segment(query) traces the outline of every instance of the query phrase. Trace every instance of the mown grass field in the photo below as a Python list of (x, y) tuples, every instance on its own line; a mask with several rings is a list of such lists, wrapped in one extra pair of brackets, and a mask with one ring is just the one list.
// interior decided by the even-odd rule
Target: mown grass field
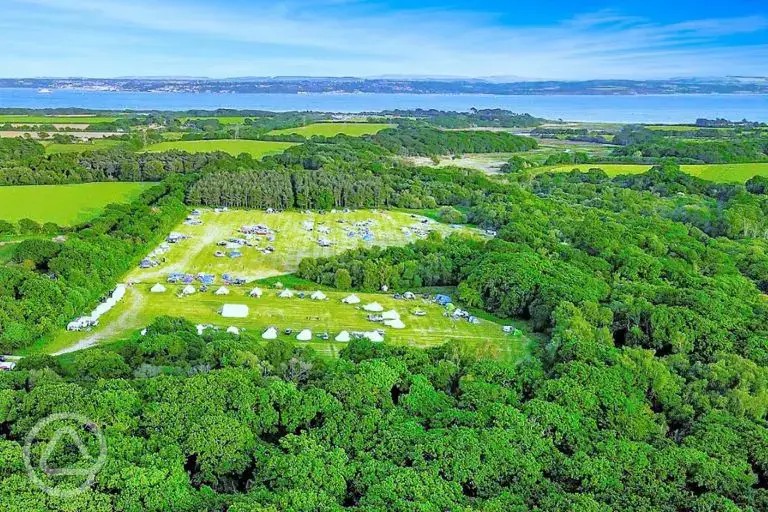
[(0, 115), (0, 124), (6, 123), (35, 125), (36, 124), (83, 124), (85, 125), (99, 123), (105, 123), (114, 121), (119, 118), (116, 116), (50, 116), (28, 115)]
[[(694, 176), (710, 181), (728, 183), (726, 182), (743, 183), (756, 175), (763, 176), (768, 176), (768, 163), (746, 163), (744, 164), (716, 164), (682, 165), (681, 170)], [(622, 174), (639, 174), (647, 171), (652, 166), (648, 165), (626, 164), (590, 164), (588, 165), (567, 165), (550, 168), (541, 168), (538, 172), (568, 172), (575, 168), (582, 171), (586, 171), (594, 167), (603, 169), (610, 177)]]
[(171, 150), (179, 150), (194, 153), (207, 153), (221, 151), (236, 156), (242, 153), (247, 153), (256, 158), (261, 158), (268, 155), (277, 154), (282, 152), (296, 143), (247, 140), (239, 140), (223, 139), (221, 140), (179, 141), (166, 141), (148, 146), (144, 151), (153, 152), (159, 152)]
[[(262, 298), (253, 298), (246, 296), (250, 287), (231, 287), (229, 296), (216, 296), (212, 290), (185, 297), (178, 297), (179, 286), (169, 286), (166, 293), (149, 293), (150, 284), (131, 286), (125, 299), (102, 319), (100, 326), (91, 332), (62, 332), (44, 345), (36, 345), (27, 352), (64, 350), (68, 347), (90, 345), (105, 341), (113, 341), (130, 335), (162, 315), (181, 316), (197, 324), (210, 324), (222, 329), (233, 326), (259, 337), (268, 326), (275, 326), (280, 332), (280, 339), (295, 341), (296, 334), (302, 329), (312, 329), (314, 339), (307, 343), (321, 353), (334, 357), (346, 343), (334, 342), (334, 337), (341, 331), (366, 331), (380, 328), (385, 330), (385, 342), (422, 347), (438, 345), (451, 340), (457, 340), (488, 356), (511, 360), (524, 354), (528, 340), (525, 336), (513, 336), (504, 334), (500, 324), (485, 319), (476, 325), (463, 320), (454, 320), (443, 315), (444, 309), (426, 300), (402, 301), (383, 294), (357, 294), (363, 301), (361, 305), (371, 302), (379, 302), (386, 310), (395, 309), (407, 327), (397, 330), (367, 320), (367, 313), (358, 306), (343, 304), (340, 300), (349, 293), (327, 291), (328, 301), (314, 301), (308, 298), (279, 299), (277, 289), (265, 289)], [(249, 306), (248, 318), (224, 318), (218, 313), (224, 304), (245, 304)], [(409, 312), (417, 308), (426, 312), (427, 316), (417, 317)], [(325, 331), (331, 338), (326, 341), (316, 336)], [(295, 331), (290, 335), (283, 334), (287, 327)]]
[(80, 153), (88, 151), (92, 151), (116, 147), (123, 143), (123, 141), (115, 140), (94, 140), (87, 143), (79, 143), (67, 144), (51, 143), (46, 145), (46, 154), (65, 153)]
[[(190, 239), (172, 245), (164, 256), (167, 261), (158, 268), (132, 271), (123, 281), (131, 283), (127, 296), (121, 303), (101, 319), (100, 325), (91, 332), (60, 332), (54, 336), (36, 343), (24, 353), (56, 352), (82, 348), (128, 336), (162, 315), (182, 316), (195, 323), (212, 324), (224, 330), (231, 325), (259, 335), (269, 326), (279, 327), (282, 339), (295, 339), (296, 333), (290, 336), (281, 333), (286, 329), (311, 329), (314, 333), (327, 332), (333, 337), (342, 330), (361, 331), (384, 328), (386, 342), (422, 346), (436, 345), (455, 339), (492, 357), (511, 359), (523, 354), (528, 339), (524, 336), (510, 336), (503, 333), (500, 324), (487, 318), (479, 324), (471, 324), (465, 320), (454, 320), (443, 315), (443, 308), (422, 299), (411, 301), (395, 300), (390, 294), (359, 294), (364, 304), (375, 301), (399, 312), (407, 328), (396, 330), (368, 321), (367, 313), (357, 307), (340, 302), (349, 293), (327, 290), (328, 301), (315, 301), (305, 298), (282, 299), (273, 285), (284, 278), (286, 286), (306, 286), (307, 282), (286, 274), (294, 271), (304, 257), (329, 256), (358, 246), (406, 244), (418, 237), (407, 237), (400, 228), (421, 223), (422, 217), (403, 212), (360, 211), (321, 214), (289, 211), (275, 214), (238, 210), (219, 213), (205, 209), (201, 216), (203, 226), (180, 225), (174, 230), (190, 235)], [(238, 259), (216, 258), (213, 253), (221, 248), (215, 245), (220, 239), (237, 236), (237, 229), (244, 224), (265, 224), (276, 232), (274, 242), (261, 241), (260, 248), (271, 244), (277, 251), (267, 256), (256, 248), (242, 247), (243, 257)], [(166, 284), (166, 293), (152, 293), (148, 290), (156, 283), (165, 283), (169, 271), (208, 272), (217, 275), (217, 282), (206, 291), (183, 297), (178, 296), (182, 285)], [(251, 279), (271, 278), (257, 284), (265, 291), (262, 298), (247, 297), (248, 291), (255, 285), (231, 286), (229, 296), (215, 296), (224, 272)], [(375, 234), (375, 242), (364, 242), (358, 238), (350, 239), (342, 227), (373, 219), (371, 229)], [(218, 313), (224, 304), (247, 304), (251, 311), (246, 319), (224, 319)], [(322, 223), (330, 228), (330, 233), (321, 235), (335, 242), (331, 248), (322, 248), (316, 243), (319, 232), (306, 230), (302, 222), (313, 219), (316, 228)], [(322, 353), (333, 356), (345, 344), (314, 338), (309, 344)], [(456, 231), (478, 233), (474, 229), (430, 222), (424, 226), (447, 234)], [(426, 311), (427, 315), (421, 318), (410, 313), (415, 307)]]
[[(129, 279), (144, 281), (164, 277), (171, 271), (192, 273), (205, 272), (220, 275), (226, 272), (251, 280), (294, 272), (304, 257), (327, 257), (358, 247), (403, 245), (419, 239), (416, 235), (407, 236), (401, 229), (417, 224), (422, 227), (423, 216), (412, 218), (410, 214), (401, 212), (360, 210), (345, 213), (341, 212), (320, 214), (290, 211), (274, 214), (252, 210), (233, 210), (216, 214), (213, 210), (203, 210), (200, 217), (203, 222), (200, 226), (179, 225), (173, 230), (190, 237), (173, 245), (165, 255), (166, 262), (152, 269), (138, 269), (130, 274)], [(215, 244), (232, 237), (243, 237), (238, 232), (242, 225), (263, 224), (275, 231), (275, 239), (272, 243), (265, 237), (254, 238), (255, 247), (242, 247), (243, 258), (215, 257), (216, 251), (230, 252)], [(356, 222), (374, 221), (370, 228), (374, 235), (373, 241), (364, 241), (360, 236), (348, 237), (344, 228), (352, 228)], [(455, 229), (448, 225), (430, 221), (426, 228), (446, 234), (456, 231), (476, 232), (468, 228)], [(320, 236), (333, 242), (330, 247), (322, 247), (316, 242)], [(302, 224), (306, 221), (315, 222), (315, 231), (307, 231)], [(275, 253), (263, 254), (260, 250), (269, 246), (274, 247)], [(329, 233), (321, 234), (316, 230), (322, 225), (329, 227)]]
[[(245, 119), (249, 117), (243, 116), (193, 116), (191, 117), (184, 117), (180, 118), (181, 122), (185, 122), (190, 119), (195, 120), (203, 120), (214, 119), (218, 120), (222, 124), (227, 125), (231, 125), (244, 124)], [(256, 116), (251, 116), (252, 118)]]
[(393, 127), (395, 125), (382, 123), (360, 123), (338, 122), (329, 122), (325, 123), (316, 123), (300, 127), (269, 131), (269, 135), (284, 135), (291, 134), (300, 135), (309, 138), (313, 136), (320, 136), (331, 137), (341, 134), (352, 136), (359, 136), (375, 134), (382, 130)]
[(131, 201), (152, 183), (89, 183), (87, 184), (59, 185), (5, 186), (0, 188), (0, 219), (14, 222), (26, 217), (41, 223), (53, 222), (62, 226), (68, 226), (89, 220), (100, 213), (107, 204)]

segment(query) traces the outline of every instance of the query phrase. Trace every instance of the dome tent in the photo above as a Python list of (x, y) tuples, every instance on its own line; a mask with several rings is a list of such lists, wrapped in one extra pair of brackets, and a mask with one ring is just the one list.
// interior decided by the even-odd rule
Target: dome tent
[(278, 332), (277, 334), (277, 329), (274, 327), (268, 327), (270, 328), (266, 329), (262, 335), (262, 338), (265, 339), (272, 340), (277, 338)]

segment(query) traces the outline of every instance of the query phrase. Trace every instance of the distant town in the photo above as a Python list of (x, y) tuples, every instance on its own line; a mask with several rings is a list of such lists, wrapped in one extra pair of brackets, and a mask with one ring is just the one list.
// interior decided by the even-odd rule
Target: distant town
[(150, 92), (266, 93), (300, 94), (307, 93), (475, 94), (516, 95), (631, 95), (664, 94), (768, 94), (768, 77), (680, 78), (661, 80), (528, 81), (510, 78), (465, 79), (459, 78), (393, 78), (319, 77), (255, 77), (216, 79), (193, 77), (131, 77), (127, 78), (10, 78), (0, 79), (0, 88), (35, 88), (43, 92), (60, 89), (103, 91)]

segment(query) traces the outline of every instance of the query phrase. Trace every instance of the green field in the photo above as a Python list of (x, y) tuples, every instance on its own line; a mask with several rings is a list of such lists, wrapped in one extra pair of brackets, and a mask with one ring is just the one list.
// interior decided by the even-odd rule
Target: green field
[[(190, 237), (173, 245), (165, 255), (166, 262), (152, 269), (138, 269), (128, 277), (135, 281), (146, 281), (162, 278), (172, 271), (193, 273), (206, 272), (219, 275), (228, 272), (250, 280), (294, 272), (303, 257), (326, 257), (359, 247), (402, 245), (419, 239), (416, 235), (407, 236), (402, 229), (417, 224), (422, 227), (421, 221), (424, 217), (413, 218), (404, 212), (359, 210), (346, 213), (340, 212), (323, 214), (288, 211), (277, 214), (268, 214), (262, 211), (248, 210), (235, 210), (219, 213), (204, 209), (200, 218), (204, 223), (199, 226), (180, 225), (173, 229)], [(215, 244), (232, 237), (243, 237), (238, 231), (243, 225), (264, 224), (275, 232), (275, 240), (271, 242), (264, 237), (253, 237), (254, 247), (242, 247), (243, 258), (215, 257), (216, 251), (230, 252)], [(348, 237), (344, 228), (352, 228), (356, 222), (372, 221), (373, 241), (363, 241), (360, 236)], [(426, 228), (448, 234), (454, 231), (473, 232), (469, 228), (455, 229), (448, 225), (430, 221)], [(302, 224), (306, 221), (313, 221), (317, 230), (323, 224), (330, 230), (327, 234), (306, 230)], [(330, 247), (322, 247), (316, 242), (320, 236), (333, 242)], [(271, 246), (276, 250), (270, 254), (262, 254), (261, 249)]]
[[(184, 117), (180, 118), (180, 122), (185, 122), (188, 120), (205, 120), (214, 119), (218, 120), (222, 124), (227, 125), (231, 125), (244, 124), (244, 120), (250, 117), (244, 116), (193, 116), (189, 117)], [(256, 117), (254, 116), (249, 118)]]
[(369, 123), (330, 122), (326, 123), (316, 123), (300, 127), (269, 131), (269, 135), (286, 135), (291, 134), (300, 135), (308, 138), (316, 135), (319, 136), (331, 137), (341, 134), (352, 136), (360, 136), (374, 134), (382, 130), (393, 127), (395, 125), (380, 123)]
[[(283, 329), (311, 329), (316, 333), (327, 331), (335, 335), (342, 330), (355, 331), (371, 330), (382, 326), (367, 320), (367, 313), (339, 300), (348, 293), (327, 291), (328, 301), (313, 301), (308, 298), (280, 299), (277, 289), (268, 287), (282, 278), (275, 277), (294, 272), (303, 258), (334, 255), (355, 247), (378, 245), (402, 245), (419, 238), (416, 234), (406, 235), (402, 229), (417, 226), (447, 234), (456, 231), (480, 234), (469, 227), (453, 227), (432, 221), (421, 223), (426, 218), (399, 211), (379, 211), (365, 210), (322, 214), (291, 211), (273, 214), (264, 212), (237, 210), (218, 213), (205, 209), (200, 217), (203, 222), (201, 226), (179, 225), (173, 231), (188, 234), (190, 238), (172, 245), (162, 256), (166, 261), (154, 269), (135, 269), (123, 280), (131, 284), (127, 298), (101, 319), (100, 325), (91, 332), (60, 332), (52, 338), (38, 341), (27, 353), (71, 350), (126, 336), (162, 315), (182, 316), (196, 323), (211, 324), (224, 328), (231, 326), (248, 329), (259, 334), (270, 324)], [(476, 325), (463, 320), (454, 320), (443, 315), (443, 309), (421, 299), (414, 301), (399, 301), (385, 294), (357, 294), (366, 302), (377, 301), (387, 309), (397, 309), (406, 325), (401, 331), (384, 327), (388, 342), (425, 346), (439, 344), (451, 339), (462, 340), (497, 357), (516, 358), (524, 349), (526, 338), (505, 335), (498, 323), (487, 319)], [(242, 247), (243, 258), (214, 257), (215, 250), (228, 251), (215, 244), (220, 240), (238, 236), (237, 229), (246, 224), (264, 224), (274, 231), (275, 241), (251, 239), (257, 247)], [(149, 288), (156, 283), (164, 283), (171, 270), (191, 273), (206, 272), (217, 275), (217, 285), (188, 297), (178, 297), (180, 285), (168, 285), (165, 293), (150, 293)], [(259, 299), (247, 297), (251, 285), (230, 287), (230, 296), (217, 296), (213, 293), (225, 272), (252, 280), (274, 277), (260, 285), (265, 295)], [(244, 303), (250, 306), (250, 315), (244, 319), (224, 319), (217, 313), (224, 303)], [(347, 236), (344, 228), (371, 220), (370, 228), (375, 234), (375, 243)], [(314, 220), (316, 230), (323, 224), (330, 232), (322, 235), (334, 243), (329, 249), (317, 245), (318, 231), (307, 231), (304, 221)], [(315, 339), (310, 343), (319, 351), (333, 356), (343, 344)], [(291, 276), (285, 276), (286, 286), (296, 286), (303, 282)], [(409, 313), (416, 306), (428, 314), (421, 318)], [(258, 247), (275, 247), (273, 254), (263, 254)]]
[(28, 115), (0, 115), (0, 124), (6, 123), (35, 125), (36, 124), (86, 124), (105, 123), (114, 121), (119, 118), (116, 116), (50, 116)]
[(66, 144), (52, 143), (46, 145), (46, 154), (65, 153), (80, 153), (88, 151), (92, 151), (116, 147), (123, 143), (123, 141), (115, 140), (99, 140), (97, 139), (87, 143), (80, 143)]
[(207, 153), (221, 151), (237, 156), (242, 153), (247, 153), (251, 155), (255, 158), (260, 158), (268, 155), (277, 154), (282, 152), (296, 143), (247, 140), (241, 140), (223, 139), (221, 140), (179, 141), (167, 141), (148, 146), (144, 151), (153, 152), (159, 152), (171, 150), (179, 150), (194, 153)]
[[(768, 163), (746, 163), (742, 164), (716, 164), (682, 165), (681, 170), (694, 176), (710, 181), (743, 183), (755, 176), (768, 176)], [(559, 166), (552, 168), (541, 168), (539, 172), (568, 172), (575, 168), (582, 171), (586, 171), (591, 168), (599, 168), (603, 170), (610, 176), (614, 176), (622, 174), (640, 174), (650, 169), (651, 165), (627, 164), (599, 164), (579, 165), (575, 164)]]
[(151, 183), (124, 183), (110, 182), (66, 185), (0, 186), (0, 219), (14, 222), (24, 218), (29, 218), (41, 223), (52, 222), (64, 226), (74, 225), (88, 220), (99, 214), (108, 203), (127, 202), (138, 196), (146, 188), (152, 185)]
[[(340, 300), (349, 293), (327, 291), (327, 301), (313, 301), (307, 297), (286, 299), (278, 298), (278, 290), (263, 288), (264, 294), (260, 299), (246, 296), (250, 287), (230, 287), (230, 296), (216, 296), (212, 290), (186, 297), (178, 297), (179, 286), (169, 285), (166, 293), (149, 293), (149, 283), (131, 287), (123, 301), (103, 317), (99, 326), (91, 332), (62, 332), (44, 344), (36, 344), (25, 353), (59, 351), (90, 346), (103, 341), (112, 341), (124, 337), (149, 324), (158, 316), (167, 315), (181, 316), (196, 324), (211, 324), (221, 329), (233, 326), (259, 336), (269, 325), (279, 328), (281, 339), (294, 340), (299, 329), (311, 329), (314, 335), (326, 331), (332, 337), (327, 341), (314, 337), (308, 344), (323, 354), (335, 355), (346, 344), (332, 341), (340, 331), (367, 331), (381, 328), (385, 330), (385, 342), (424, 347), (438, 345), (450, 340), (458, 340), (490, 356), (508, 360), (519, 357), (524, 353), (528, 338), (524, 336), (512, 336), (504, 334), (499, 323), (483, 320), (478, 324), (471, 324), (465, 320), (455, 320), (443, 315), (444, 309), (433, 303), (420, 299), (412, 301), (395, 300), (388, 294), (357, 294), (363, 301), (361, 305), (374, 301), (380, 303), (386, 310), (395, 309), (407, 327), (397, 330), (367, 320), (368, 313), (356, 306), (344, 304)], [(245, 304), (249, 306), (248, 318), (224, 318), (218, 313), (224, 304)], [(410, 313), (415, 307), (427, 312), (426, 316), (418, 317)], [(291, 335), (283, 334), (287, 327), (296, 331)]]

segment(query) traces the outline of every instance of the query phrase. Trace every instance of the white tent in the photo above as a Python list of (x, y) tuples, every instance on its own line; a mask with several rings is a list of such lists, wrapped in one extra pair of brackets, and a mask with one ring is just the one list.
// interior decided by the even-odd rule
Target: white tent
[(384, 338), (381, 334), (376, 331), (370, 331), (364, 333), (364, 337), (373, 342), (383, 342)]
[(159, 283), (156, 283), (150, 290), (150, 292), (155, 293), (162, 293), (166, 292), (166, 287)]
[(94, 310), (91, 314), (92, 317), (97, 318), (98, 318), (108, 312), (111, 308), (110, 304), (106, 303), (100, 303)]
[(221, 315), (226, 318), (243, 318), (247, 317), (249, 313), (249, 309), (247, 305), (239, 304), (225, 304), (222, 308)]
[(348, 304), (358, 304), (361, 302), (360, 298), (353, 294), (341, 300), (343, 303)]
[(394, 310), (391, 310), (384, 312), (381, 316), (383, 320), (399, 320), (400, 316), (398, 312)]
[(215, 295), (219, 295), (219, 296), (223, 295), (227, 295), (230, 293), (228, 289), (226, 287), (222, 286), (216, 290)]
[(299, 341), (310, 341), (312, 338), (312, 334), (311, 330), (307, 329), (303, 329), (297, 336), (296, 339)]
[(284, 289), (279, 295), (280, 298), (292, 298), (294, 295), (292, 291), (288, 289)]
[(182, 294), (186, 295), (190, 295), (195, 293), (196, 291), (195, 287), (191, 285), (186, 285), (182, 290)]
[(412, 300), (416, 298), (415, 294), (413, 292), (407, 291), (403, 294), (403, 298), (408, 300)]
[(251, 297), (255, 297), (259, 298), (261, 297), (263, 293), (261, 289), (257, 287), (253, 289), (252, 289), (249, 294)]
[(120, 301), (124, 296), (126, 292), (126, 286), (123, 284), (118, 284), (112, 294), (112, 298), (116, 301)]
[(382, 323), (387, 326), (396, 329), (401, 329), (405, 328), (405, 324), (399, 319), (394, 319), (392, 320), (387, 320)]
[(202, 324), (198, 324), (197, 326), (196, 324), (197, 333), (198, 335), (202, 335), (206, 328), (206, 326)]
[(314, 300), (324, 300), (328, 297), (321, 291), (317, 291), (311, 294), (311, 299)]
[(379, 304), (377, 302), (373, 302), (364, 306), (363, 307), (364, 310), (370, 312), (382, 312), (384, 308)]
[(350, 334), (346, 331), (342, 331), (335, 337), (335, 341), (340, 342), (349, 342), (350, 340)]
[(265, 339), (272, 340), (277, 338), (278, 333), (276, 328), (274, 327), (270, 327), (262, 334), (262, 338)]
[(240, 330), (236, 327), (232, 326), (230, 326), (227, 330), (226, 332), (232, 334), (238, 335), (240, 334)]

